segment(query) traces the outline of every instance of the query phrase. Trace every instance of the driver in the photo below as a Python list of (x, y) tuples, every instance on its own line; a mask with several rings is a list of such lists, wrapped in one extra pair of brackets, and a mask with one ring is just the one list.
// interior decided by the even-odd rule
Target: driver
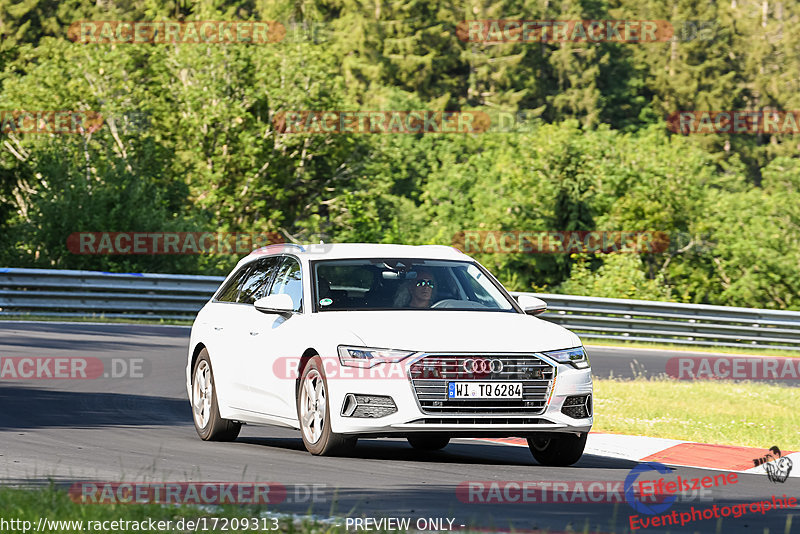
[(418, 271), (416, 281), (412, 280), (411, 289), (411, 301), (409, 306), (415, 308), (430, 308), (435, 284), (435, 280), (432, 274), (426, 271)]
[(394, 306), (398, 308), (408, 307), (417, 308), (430, 308), (432, 303), (435, 302), (433, 298), (436, 281), (432, 274), (429, 271), (421, 270), (417, 272), (416, 279), (408, 280), (399, 288), (394, 300)]

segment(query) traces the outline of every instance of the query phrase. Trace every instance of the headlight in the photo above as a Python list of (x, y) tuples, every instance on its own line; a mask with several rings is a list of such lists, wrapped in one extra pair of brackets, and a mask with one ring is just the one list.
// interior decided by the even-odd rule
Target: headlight
[(415, 353), (410, 351), (387, 349), (359, 347), (339, 346), (338, 348), (340, 363), (345, 366), (369, 368), (382, 363), (397, 363)]
[(573, 348), (555, 351), (543, 352), (544, 355), (560, 363), (568, 363), (579, 369), (588, 368), (590, 365), (587, 354), (582, 346)]

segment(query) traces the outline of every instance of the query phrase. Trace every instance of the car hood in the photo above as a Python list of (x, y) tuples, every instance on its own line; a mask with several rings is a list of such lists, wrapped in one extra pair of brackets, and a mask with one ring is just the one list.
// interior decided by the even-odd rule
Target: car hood
[(417, 311), (341, 311), (321, 312), (318, 319), (328, 328), (341, 332), (350, 331), (362, 340), (365, 346), (431, 352), (461, 351), (470, 352), (535, 352), (575, 347), (582, 344), (577, 336), (563, 327), (532, 316), (517, 313), (431, 310)]

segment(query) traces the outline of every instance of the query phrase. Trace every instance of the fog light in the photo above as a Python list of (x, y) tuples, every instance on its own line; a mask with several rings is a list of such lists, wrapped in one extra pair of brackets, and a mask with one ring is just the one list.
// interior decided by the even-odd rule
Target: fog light
[(566, 398), (562, 406), (561, 412), (570, 417), (578, 419), (590, 417), (592, 414), (592, 404), (591, 395), (582, 395), (580, 396), (571, 396)]
[(341, 414), (346, 417), (375, 418), (383, 417), (397, 412), (397, 408), (391, 396), (362, 395), (350, 393), (346, 395), (342, 408)]

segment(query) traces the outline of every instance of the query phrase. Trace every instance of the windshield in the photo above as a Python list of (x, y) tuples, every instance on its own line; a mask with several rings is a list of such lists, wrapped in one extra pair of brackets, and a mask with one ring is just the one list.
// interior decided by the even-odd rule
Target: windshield
[(513, 306), (501, 291), (475, 263), (460, 261), (409, 259), (349, 259), (314, 262), (315, 311), (350, 310), (402, 310), (425, 309), (500, 311), (515, 312)]

